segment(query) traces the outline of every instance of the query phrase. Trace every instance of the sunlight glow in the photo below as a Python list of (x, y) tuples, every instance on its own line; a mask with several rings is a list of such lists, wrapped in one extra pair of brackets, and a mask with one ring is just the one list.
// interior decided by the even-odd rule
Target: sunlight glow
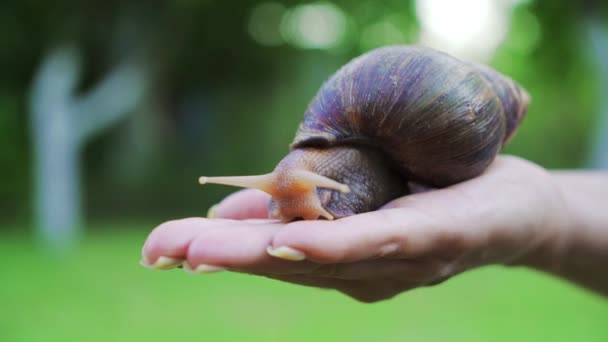
[(509, 22), (512, 9), (521, 0), (462, 0), (458, 1), (448, 0), (416, 0), (416, 12), (421, 24), (422, 29), (420, 39), (421, 43), (446, 51), (462, 58), (484, 61), (490, 58), (497, 47), (504, 40), (509, 28)]

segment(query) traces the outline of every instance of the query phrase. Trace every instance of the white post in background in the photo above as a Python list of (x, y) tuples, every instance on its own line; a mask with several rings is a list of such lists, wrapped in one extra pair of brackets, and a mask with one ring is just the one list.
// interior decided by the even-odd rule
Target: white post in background
[(608, 33), (607, 28), (603, 26), (603, 22), (599, 19), (594, 17), (588, 17), (585, 23), (590, 46), (594, 62), (598, 70), (599, 80), (598, 89), (599, 95), (599, 123), (595, 132), (596, 138), (594, 142), (590, 164), (590, 167), (608, 169), (608, 73)]
[(80, 155), (85, 142), (97, 133), (109, 127), (135, 109), (144, 94), (145, 82), (143, 73), (136, 65), (127, 64), (117, 67), (87, 94), (76, 96), (74, 92), (80, 78), (80, 61), (77, 49), (62, 47), (51, 52), (44, 60), (33, 81), (30, 99), (30, 126), (33, 154), (36, 226), (39, 234), (46, 246), (55, 251), (62, 251), (72, 246), (78, 237), (82, 221), (80, 166)]

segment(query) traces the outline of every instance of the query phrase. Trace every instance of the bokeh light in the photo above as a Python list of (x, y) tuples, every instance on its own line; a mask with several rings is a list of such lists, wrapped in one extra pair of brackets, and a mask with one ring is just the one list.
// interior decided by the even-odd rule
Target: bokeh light
[(281, 45), (284, 41), (280, 31), (280, 24), (286, 9), (281, 3), (275, 2), (267, 2), (256, 5), (251, 12), (247, 27), (249, 33), (253, 39), (261, 45), (272, 46)]
[(399, 44), (404, 44), (408, 42), (407, 36), (399, 27), (396, 19), (401, 19), (399, 18), (389, 17), (374, 23), (364, 28), (361, 34), (360, 41), (360, 46), (363, 51), (367, 51), (381, 46)]
[(520, 2), (516, 0), (503, 1), (497, 0), (465, 0), (461, 1), (441, 0), (416, 0), (416, 12), (421, 24), (421, 34), (420, 39), (421, 43), (446, 51), (461, 58), (484, 61), (489, 59), (497, 47), (504, 39), (508, 31), (511, 11), (513, 6)]
[(281, 31), (285, 40), (297, 47), (307, 49), (329, 49), (337, 46), (343, 41), (346, 34), (347, 20), (345, 13), (335, 5), (327, 2), (318, 2), (309, 4), (296, 6), (288, 11), (284, 17), (281, 26)]

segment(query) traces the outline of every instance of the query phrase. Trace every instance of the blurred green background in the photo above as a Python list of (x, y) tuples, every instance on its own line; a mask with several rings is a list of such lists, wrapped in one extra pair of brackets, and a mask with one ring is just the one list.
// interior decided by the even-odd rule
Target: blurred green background
[(199, 175), (255, 174), (269, 171), (285, 153), (308, 102), (325, 79), (354, 56), (383, 45), (420, 43), (446, 50), (464, 59), (487, 63), (521, 83), (531, 93), (533, 101), (520, 132), (504, 152), (521, 156), (548, 168), (608, 167), (608, 4), (604, 1), (496, 0), (336, 1), (331, 2), (178, 0), (174, 1), (3, 1), (0, 5), (0, 149), (0, 249), (0, 341), (151, 341), (189, 339), (203, 340), (496, 341), (608, 341), (608, 306), (605, 300), (548, 276), (526, 270), (491, 267), (464, 274), (437, 287), (415, 290), (380, 304), (363, 305), (337, 293), (300, 287), (240, 274), (190, 276), (180, 271), (154, 272), (138, 266), (140, 249), (149, 230), (168, 219), (204, 215), (208, 207), (233, 190), (220, 186), (198, 187), (196, 181)]

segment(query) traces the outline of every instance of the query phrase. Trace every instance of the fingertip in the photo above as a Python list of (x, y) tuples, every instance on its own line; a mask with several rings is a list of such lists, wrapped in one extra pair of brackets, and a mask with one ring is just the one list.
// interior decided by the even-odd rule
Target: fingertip
[(269, 247), (269, 251), (296, 251), (285, 256), (281, 253), (268, 253), (272, 256), (288, 260), (299, 260), (306, 259), (320, 263), (328, 263), (343, 262), (349, 259), (348, 246), (342, 242), (340, 237), (342, 229), (342, 224), (339, 220), (333, 221), (300, 221), (288, 224), (276, 233)]
[(267, 246), (267, 253), (271, 256), (281, 259), (291, 261), (301, 261), (306, 259), (306, 255), (302, 251), (286, 246), (280, 246), (275, 248), (272, 246)]
[(219, 218), (218, 211), (219, 204), (214, 204), (209, 208), (207, 212), (206, 217), (210, 219), (217, 218)]
[(148, 264), (153, 264), (162, 256), (180, 258), (184, 256), (188, 245), (192, 239), (196, 236), (207, 220), (202, 218), (187, 218), (185, 219), (175, 220), (165, 222), (154, 228), (147, 238), (142, 248), (142, 260)]

